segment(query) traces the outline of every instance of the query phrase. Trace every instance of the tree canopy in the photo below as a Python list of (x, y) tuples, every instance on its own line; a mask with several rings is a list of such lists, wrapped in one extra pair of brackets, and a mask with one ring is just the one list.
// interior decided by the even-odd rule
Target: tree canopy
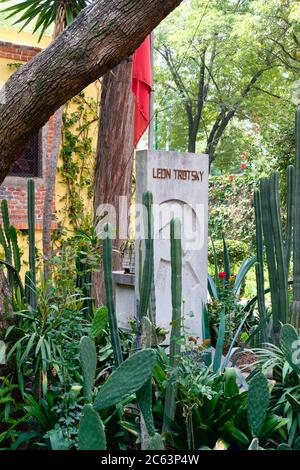
[(300, 29), (299, 24), (300, 12), (299, 3), (287, 0), (271, 0), (267, 2), (260, 0), (245, 1), (229, 0), (187, 0), (160, 26), (156, 38), (156, 56), (157, 60), (156, 77), (156, 108), (157, 146), (186, 151), (208, 152), (212, 161), (218, 156), (214, 166), (235, 169), (240, 165), (241, 155), (270, 135), (288, 119), (293, 120), (293, 110), (299, 89), (300, 43)]

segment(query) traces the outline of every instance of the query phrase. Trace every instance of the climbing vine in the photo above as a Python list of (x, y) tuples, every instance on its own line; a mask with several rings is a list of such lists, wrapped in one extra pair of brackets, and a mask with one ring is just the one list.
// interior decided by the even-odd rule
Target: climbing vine
[(64, 194), (59, 201), (64, 202), (63, 215), (65, 219), (67, 219), (73, 228), (78, 228), (82, 221), (89, 215), (87, 207), (93, 196), (93, 185), (95, 154), (95, 149), (93, 143), (93, 135), (95, 131), (93, 124), (98, 123), (98, 108), (96, 99), (88, 97), (82, 92), (68, 103), (65, 107), (63, 118), (61, 158), (62, 163), (58, 170), (60, 178), (60, 182), (64, 184), (65, 188)]

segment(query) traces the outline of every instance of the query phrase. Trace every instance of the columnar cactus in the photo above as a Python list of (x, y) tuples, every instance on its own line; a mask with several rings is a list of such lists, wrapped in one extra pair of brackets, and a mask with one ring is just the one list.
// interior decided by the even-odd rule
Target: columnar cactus
[(294, 226), (293, 255), (293, 292), (292, 315), (292, 322), (299, 333), (300, 329), (300, 108), (296, 112), (296, 153), (295, 176), (295, 188), (294, 211), (295, 222)]
[[(19, 287), (19, 281), (16, 282), (16, 277), (19, 278), (18, 273), (20, 272), (21, 266), (20, 250), (19, 249), (16, 230), (14, 226), (10, 224), (9, 214), (8, 209), (8, 205), (6, 200), (2, 200), (1, 205), (2, 218), (3, 224), (3, 229), (0, 224), (0, 243), (3, 247), (6, 265), (7, 267), (8, 279), (11, 289)], [(13, 269), (16, 271), (14, 273)]]
[(106, 297), (106, 301), (108, 309), (109, 315), (109, 324), (111, 340), (114, 353), (114, 361), (116, 366), (119, 366), (123, 360), (118, 329), (114, 300), (113, 293), (112, 270), (112, 251), (111, 232), (111, 228), (110, 224), (105, 224), (104, 229), (103, 252), (103, 258), (104, 276)]
[[(258, 303), (258, 308), (260, 320), (261, 324), (265, 322), (266, 314), (264, 284), (264, 258), (263, 239), (262, 216), (261, 201), (260, 194), (259, 190), (254, 190), (254, 201), (256, 224), (256, 254), (257, 262), (255, 266), (256, 272), (256, 280)], [(266, 325), (264, 325), (262, 331), (262, 338), (263, 342), (267, 342), (267, 332)]]
[(140, 319), (148, 315), (152, 285), (153, 277), (153, 230), (152, 213), (152, 209), (153, 197), (151, 192), (145, 192), (143, 195), (143, 205), (145, 209), (145, 219), (144, 223), (146, 231), (145, 236), (145, 257), (143, 267), (142, 279), (141, 284), (140, 300), (139, 309), (139, 315)]
[(293, 165), (289, 165), (287, 169), (287, 216), (286, 227), (285, 248), (286, 266), (287, 274), (289, 277), (291, 256), (293, 243), (293, 234), (295, 206), (294, 204), (295, 186), (295, 168)]
[(288, 276), (286, 266), (285, 254), (281, 220), (280, 207), (279, 184), (278, 172), (273, 172), (270, 179), (270, 205), (271, 209), (272, 225), (275, 249), (275, 254), (277, 267), (279, 296), (280, 318), (281, 322), (287, 322), (289, 315), (288, 292)]
[[(178, 357), (180, 353), (181, 345), (180, 346), (181, 330), (181, 318), (182, 296), (182, 258), (181, 235), (181, 224), (180, 220), (176, 218), (171, 220), (170, 229), (171, 251), (171, 268), (172, 272), (171, 281), (172, 305), (172, 325), (170, 341), (170, 366), (174, 368), (178, 363)], [(168, 384), (166, 391), (164, 414), (163, 433), (169, 429), (169, 423), (174, 420), (176, 409), (176, 387), (172, 384)]]
[(33, 179), (29, 179), (27, 188), (28, 200), (28, 220), (29, 242), (29, 257), (30, 279), (30, 304), (33, 309), (36, 309), (37, 305), (36, 275), (35, 245), (35, 185)]
[[(256, 220), (258, 243), (258, 256), (260, 260), (260, 264), (262, 263), (261, 242), (261, 231), (263, 231), (270, 287), (272, 304), (273, 326), (273, 336), (276, 343), (279, 341), (280, 327), (281, 322), (286, 322), (289, 316), (288, 293), (288, 288), (287, 251), (288, 241), (284, 243), (283, 238), (279, 201), (278, 174), (274, 171), (270, 178), (262, 178), (260, 181), (260, 197), (256, 192)], [(261, 268), (256, 268), (257, 280), (262, 309), (263, 309), (262, 280), (263, 273)]]

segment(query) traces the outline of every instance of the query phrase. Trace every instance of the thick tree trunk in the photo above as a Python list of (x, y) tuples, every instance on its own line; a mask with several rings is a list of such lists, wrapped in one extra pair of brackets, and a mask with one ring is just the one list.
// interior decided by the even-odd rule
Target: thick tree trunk
[(17, 70), (6, 83), (4, 89), (1, 93), (0, 116), (0, 185), (7, 174), (11, 165), (21, 154), (30, 136), (47, 122), (52, 114), (63, 104), (91, 83), (119, 64), (124, 58), (129, 57), (145, 38), (182, 0), (99, 0), (94, 2), (80, 13), (77, 18), (48, 48), (37, 55), (34, 59)]
[[(126, 196), (129, 209), (130, 199), (131, 181), (134, 151), (133, 139), (134, 133), (134, 98), (131, 90), (132, 62), (129, 58), (104, 76), (102, 83), (102, 88), (100, 110), (100, 121), (94, 185), (94, 203), (95, 219), (102, 214), (98, 207), (102, 204), (112, 204), (116, 211), (117, 221), (116, 237), (113, 243), (115, 249), (120, 249), (120, 236), (118, 228), (120, 215), (119, 206), (120, 196)], [(97, 305), (104, 303), (102, 270), (94, 274), (93, 281), (93, 291)], [(116, 255), (114, 259), (114, 269), (120, 269), (120, 256)], [(128, 231), (128, 212), (123, 221), (126, 225)]]

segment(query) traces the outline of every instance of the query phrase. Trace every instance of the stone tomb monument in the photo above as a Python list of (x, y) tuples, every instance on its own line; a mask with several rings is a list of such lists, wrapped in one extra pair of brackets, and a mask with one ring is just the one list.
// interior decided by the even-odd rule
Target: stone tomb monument
[(135, 291), (136, 299), (139, 299), (138, 284), (138, 252), (139, 240), (143, 240), (143, 217), (140, 205), (142, 201), (142, 196), (145, 191), (151, 191), (153, 195), (154, 241), (154, 277), (156, 308), (155, 313), (157, 325), (169, 330), (172, 315), (171, 292), (171, 274), (170, 251), (170, 221), (172, 217), (179, 217), (182, 222), (182, 242), (183, 254), (182, 265), (183, 307), (184, 324), (186, 332), (190, 335), (201, 337), (201, 325), (202, 303), (207, 301), (208, 204), (208, 156), (186, 153), (155, 151), (138, 151), (136, 157), (136, 246)]

